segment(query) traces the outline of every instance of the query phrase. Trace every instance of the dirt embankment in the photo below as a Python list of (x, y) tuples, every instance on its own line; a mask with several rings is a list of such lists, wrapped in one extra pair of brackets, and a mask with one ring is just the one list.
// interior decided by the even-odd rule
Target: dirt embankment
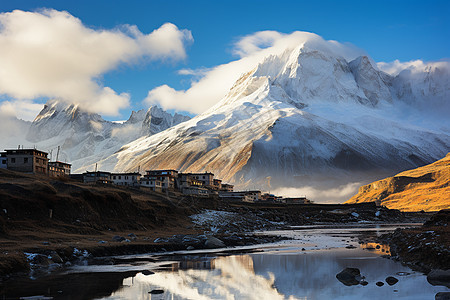
[(434, 163), (415, 169), (400, 173), (392, 177), (377, 181), (361, 187), (358, 193), (345, 203), (353, 203), (376, 202), (391, 209), (398, 209), (404, 211), (437, 211), (450, 208), (450, 152), (446, 157)]
[(60, 256), (72, 256), (73, 249), (103, 249), (107, 252), (109, 247), (116, 248), (125, 248), (123, 243), (111, 244), (113, 236), (118, 236), (142, 237), (133, 244), (138, 249), (151, 242), (153, 237), (178, 233), (191, 233), (189, 215), (195, 212), (188, 199), (182, 199), (150, 191), (111, 186), (91, 186), (71, 180), (58, 180), (4, 170), (0, 170), (0, 270), (3, 274), (28, 269), (28, 264), (23, 252), (48, 252), (57, 251)]

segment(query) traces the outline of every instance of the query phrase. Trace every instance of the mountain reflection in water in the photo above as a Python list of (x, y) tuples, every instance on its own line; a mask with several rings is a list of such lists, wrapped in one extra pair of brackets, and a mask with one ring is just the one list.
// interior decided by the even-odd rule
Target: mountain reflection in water
[[(228, 256), (213, 258), (207, 256), (194, 258), (190, 261), (181, 261), (172, 265), (169, 270), (157, 271), (154, 275), (145, 276), (141, 273), (124, 280), (124, 286), (105, 299), (381, 299), (433, 299), (435, 294), (440, 291), (449, 291), (444, 287), (435, 287), (428, 284), (424, 275), (410, 271), (410, 269), (390, 260), (381, 258), (373, 251), (364, 251), (360, 249), (333, 249), (303, 252), (295, 251), (288, 253), (280, 251), (273, 251), (241, 255)], [(335, 278), (336, 274), (346, 267), (358, 268), (369, 283), (367, 286), (345, 286)], [(379, 287), (374, 284), (378, 281), (384, 281), (387, 276), (394, 276), (400, 280), (395, 286), (386, 285)], [(153, 290), (163, 290), (164, 294), (156, 295), (148, 294)], [(400, 276), (401, 272), (413, 272), (409, 276)]]

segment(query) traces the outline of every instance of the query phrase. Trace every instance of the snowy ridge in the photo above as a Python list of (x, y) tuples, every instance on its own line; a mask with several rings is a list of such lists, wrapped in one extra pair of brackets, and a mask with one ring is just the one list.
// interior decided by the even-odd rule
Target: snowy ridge
[[(189, 119), (188, 117), (177, 114), (173, 116), (154, 105), (147, 110), (133, 111), (129, 119), (121, 123), (106, 121), (100, 115), (83, 111), (76, 105), (69, 105), (55, 100), (47, 101), (47, 103), (31, 125), (28, 131), (27, 140), (34, 143), (39, 148), (49, 152), (61, 145), (61, 153), (58, 159), (73, 163), (72, 170), (76, 172), (83, 172), (98, 161), (112, 155), (124, 145), (143, 136), (152, 135)], [(56, 159), (56, 155), (51, 158)]]
[(450, 125), (448, 119), (425, 108), (440, 107), (446, 108), (450, 97), (448, 69), (435, 68), (427, 73), (407, 71), (394, 77), (377, 69), (370, 58), (363, 56), (349, 61), (327, 49), (314, 48), (310, 45), (304, 44), (279, 54), (269, 56), (238, 79), (227, 95), (211, 109), (192, 119), (154, 135), (140, 138), (126, 145), (118, 152), (100, 162), (101, 167), (118, 171), (156, 168), (174, 168), (183, 171), (212, 171), (219, 177), (243, 187), (255, 187), (263, 189), (291, 186), (312, 185), (317, 182), (336, 184), (365, 181), (437, 160), (450, 150)]

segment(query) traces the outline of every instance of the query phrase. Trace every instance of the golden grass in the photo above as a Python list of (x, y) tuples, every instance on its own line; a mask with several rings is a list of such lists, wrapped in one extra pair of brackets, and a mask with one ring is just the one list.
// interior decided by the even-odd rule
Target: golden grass
[(434, 163), (398, 174), (393, 177), (388, 178), (371, 183), (360, 188), (358, 194), (354, 196), (345, 203), (354, 203), (371, 202), (376, 201), (382, 205), (392, 209), (398, 209), (404, 211), (437, 211), (450, 208), (450, 153), (442, 159)]

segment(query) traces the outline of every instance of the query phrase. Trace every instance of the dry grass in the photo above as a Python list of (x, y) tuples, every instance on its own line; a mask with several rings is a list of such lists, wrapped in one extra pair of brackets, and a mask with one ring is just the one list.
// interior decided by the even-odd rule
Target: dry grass
[(400, 173), (393, 177), (381, 180), (362, 187), (360, 188), (359, 193), (345, 203), (357, 203), (379, 201), (385, 206), (391, 209), (398, 209), (404, 211), (437, 211), (450, 208), (450, 153), (446, 157), (432, 164)]

